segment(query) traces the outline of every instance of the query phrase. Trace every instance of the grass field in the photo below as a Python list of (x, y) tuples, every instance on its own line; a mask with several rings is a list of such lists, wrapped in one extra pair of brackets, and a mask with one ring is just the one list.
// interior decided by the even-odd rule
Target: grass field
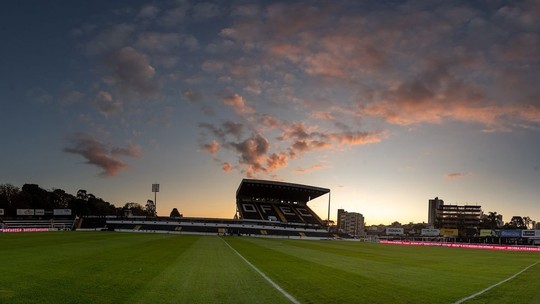
[[(505, 279), (540, 260), (539, 253), (511, 252), (450, 248), (405, 246), (339, 241), (316, 241), (235, 237), (95, 232), (39, 233), (0, 234), (0, 303), (291, 303), (233, 251), (229, 245), (301, 303), (453, 303)], [(540, 264), (537, 264), (517, 277), (465, 303), (540, 303)]]

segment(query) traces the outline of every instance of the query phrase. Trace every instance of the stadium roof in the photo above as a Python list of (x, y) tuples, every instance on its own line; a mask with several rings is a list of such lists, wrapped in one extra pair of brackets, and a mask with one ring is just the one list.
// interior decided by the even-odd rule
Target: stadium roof
[(273, 181), (249, 179), (243, 179), (238, 188), (236, 194), (236, 198), (243, 197), (266, 199), (274, 199), (293, 202), (304, 202), (304, 203), (330, 192), (330, 189), (323, 188), (305, 185)]

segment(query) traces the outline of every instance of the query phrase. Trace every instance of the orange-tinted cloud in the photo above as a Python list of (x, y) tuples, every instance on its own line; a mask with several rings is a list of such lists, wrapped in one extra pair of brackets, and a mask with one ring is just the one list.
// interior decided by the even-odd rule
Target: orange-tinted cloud
[(463, 173), (457, 172), (453, 172), (455, 173), (450, 173), (445, 175), (445, 178), (450, 180), (454, 180), (459, 179), (472, 175), (472, 173), (471, 172)]
[(227, 173), (231, 171), (232, 171), (233, 167), (232, 166), (229, 162), (225, 162), (223, 163), (222, 164), (222, 170)]
[(236, 113), (240, 114), (249, 113), (253, 113), (255, 112), (254, 108), (248, 106), (245, 100), (242, 96), (238, 94), (234, 94), (234, 95), (229, 96), (224, 99), (224, 104), (232, 108)]
[(214, 155), (218, 152), (221, 146), (217, 141), (213, 140), (211, 143), (202, 145), (201, 150), (202, 148), (202, 150)]
[(69, 139), (70, 143), (68, 147), (64, 148), (64, 152), (81, 155), (86, 159), (86, 163), (96, 166), (104, 171), (99, 174), (102, 176), (114, 176), (122, 170), (127, 168), (129, 166), (118, 158), (120, 156), (139, 157), (140, 153), (140, 147), (132, 144), (125, 147), (113, 147), (97, 140), (90, 135), (85, 133), (79, 133)]

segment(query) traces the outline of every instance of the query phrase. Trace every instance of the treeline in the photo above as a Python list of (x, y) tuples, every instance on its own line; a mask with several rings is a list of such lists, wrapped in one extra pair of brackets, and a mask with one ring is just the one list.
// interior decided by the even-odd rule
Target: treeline
[(102, 199), (82, 189), (77, 191), (77, 195), (72, 195), (61, 189), (46, 190), (35, 184), (24, 184), (21, 188), (8, 184), (0, 184), (0, 209), (4, 209), (4, 216), (16, 216), (16, 209), (43, 209), (47, 210), (58, 209), (71, 209), (73, 215), (83, 216), (86, 215), (96, 215), (100, 216), (107, 215), (111, 215), (124, 216), (128, 211), (131, 215), (138, 216), (155, 216), (156, 213), (153, 201), (149, 200), (145, 206), (132, 202), (128, 202), (122, 207), (117, 207), (113, 204)]

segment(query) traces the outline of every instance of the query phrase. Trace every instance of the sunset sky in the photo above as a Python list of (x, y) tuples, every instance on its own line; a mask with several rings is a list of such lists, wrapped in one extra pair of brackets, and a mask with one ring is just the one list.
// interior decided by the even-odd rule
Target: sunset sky
[[(235, 192), (243, 177), (267, 179), (331, 188), (332, 220), (338, 207), (365, 215), (366, 224), (427, 222), (428, 199), (438, 196), (448, 204), (480, 204), (484, 212), (497, 211), (507, 221), (516, 214), (540, 221), (540, 1), (90, 1), (7, 1), (3, 1), (0, 13), (0, 135), (0, 183), (35, 183), (46, 189), (61, 188), (74, 195), (81, 188), (118, 206), (153, 199), (152, 182), (162, 185), (157, 197), (158, 214), (167, 216), (175, 206), (184, 216), (233, 217), (235, 210)], [(326, 218), (328, 195), (308, 203), (322, 218)]]

